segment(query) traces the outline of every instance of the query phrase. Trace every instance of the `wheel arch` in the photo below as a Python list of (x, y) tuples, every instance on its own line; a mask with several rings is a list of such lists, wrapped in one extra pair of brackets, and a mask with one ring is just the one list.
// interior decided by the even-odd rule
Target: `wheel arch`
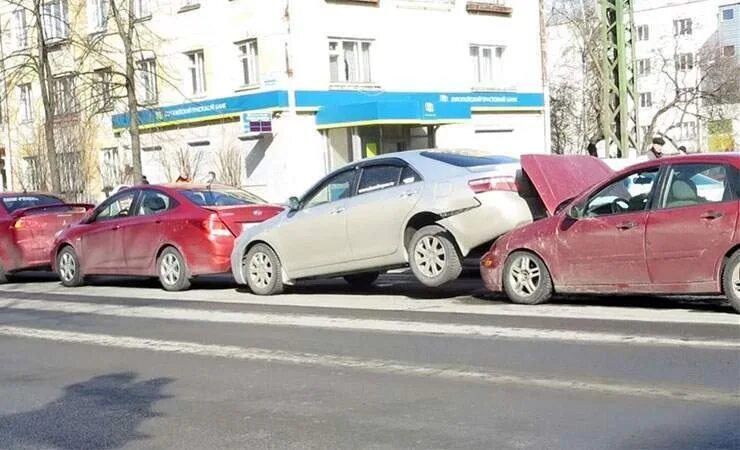
[(517, 252), (524, 252), (532, 254), (536, 256), (543, 262), (552, 282), (553, 292), (557, 292), (557, 288), (556, 279), (551, 268), (551, 265), (541, 252), (528, 247), (517, 247), (508, 252), (504, 261), (502, 265), (501, 275), (501, 284), (503, 287), (504, 276), (505, 278), (505, 272), (504, 268), (511, 255)]
[(463, 257), (464, 253), (457, 237), (449, 228), (440, 223), (444, 218), (438, 214), (426, 211), (414, 214), (406, 223), (402, 231), (402, 244), (407, 263), (410, 259), (408, 249), (415, 233), (426, 226), (436, 225), (445, 230), (452, 238), (452, 242), (459, 254)]
[(736, 252), (740, 251), (740, 243), (736, 243), (735, 245), (728, 250), (720, 260), (716, 269), (717, 281), (719, 290), (721, 294), (725, 294), (723, 283), (724, 272), (728, 263), (730, 259)]
[(170, 242), (165, 242), (160, 245), (155, 255), (155, 258), (153, 262), (153, 266), (152, 275), (155, 276), (159, 274), (159, 261), (161, 256), (167, 248), (172, 248), (176, 250), (184, 260), (187, 274), (188, 277), (193, 277), (192, 268), (187, 255), (180, 246), (174, 243)]
[[(244, 261), (247, 255), (251, 249), (257, 245), (261, 244), (265, 245), (271, 249), (274, 253), (280, 263), (281, 271), (281, 275), (283, 283), (290, 283), (291, 279), (288, 274), (285, 264), (278, 251), (275, 245), (264, 239), (255, 239), (257, 240), (250, 241), (244, 248), (241, 254), (240, 271), (244, 271)], [(246, 279), (244, 281), (246, 284)]]

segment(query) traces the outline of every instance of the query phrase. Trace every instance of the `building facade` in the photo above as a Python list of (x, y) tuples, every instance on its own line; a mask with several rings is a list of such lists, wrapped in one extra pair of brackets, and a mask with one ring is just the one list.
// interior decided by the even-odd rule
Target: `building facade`
[[(537, 0), (472, 2), (461, 0), (376, 0), (354, 1), (294, 0), (269, 1), (245, 0), (223, 1), (137, 0), (135, 6), (143, 43), (136, 60), (143, 171), (151, 182), (169, 182), (182, 173), (197, 181), (213, 170), (220, 180), (243, 186), (274, 202), (300, 193), (329, 171), (356, 159), (405, 150), (432, 147), (463, 147), (510, 155), (547, 151), (538, 8)], [(113, 99), (113, 109), (96, 114), (92, 121), (97, 124), (88, 147), (94, 149), (89, 159), (99, 170), (98, 192), (124, 181), (130, 165), (129, 113), (123, 101)], [(106, 0), (89, 0), (82, 5), (85, 28), (105, 30)], [(7, 99), (23, 114), (24, 91), (15, 85)], [(10, 137), (10, 150), (23, 147), (18, 137)], [(103, 71), (100, 61), (86, 72)]]

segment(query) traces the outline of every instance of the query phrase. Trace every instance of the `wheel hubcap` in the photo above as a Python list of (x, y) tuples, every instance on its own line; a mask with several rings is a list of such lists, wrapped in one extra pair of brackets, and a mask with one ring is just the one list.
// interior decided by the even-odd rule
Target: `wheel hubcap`
[(740, 264), (739, 264), (733, 269), (732, 278), (732, 285), (734, 292), (736, 296), (740, 297)]
[(541, 274), (539, 265), (530, 256), (519, 256), (512, 264), (509, 271), (509, 280), (511, 285), (516, 293), (521, 296), (526, 297), (533, 295), (539, 286)]
[(444, 270), (446, 263), (446, 252), (443, 244), (436, 236), (426, 236), (419, 241), (416, 246), (414, 251), (416, 264), (419, 270), (425, 275), (429, 277), (436, 277)]
[(72, 255), (68, 253), (63, 253), (60, 259), (59, 268), (60, 276), (63, 281), (69, 281), (73, 279), (76, 273), (76, 262)]
[(249, 276), (253, 284), (261, 288), (266, 288), (270, 284), (274, 274), (274, 267), (269, 257), (264, 252), (258, 252), (254, 254), (249, 262), (248, 270)]
[(173, 285), (177, 283), (181, 276), (181, 272), (182, 268), (180, 262), (176, 256), (172, 254), (166, 254), (162, 260), (160, 270), (163, 281), (168, 285)]

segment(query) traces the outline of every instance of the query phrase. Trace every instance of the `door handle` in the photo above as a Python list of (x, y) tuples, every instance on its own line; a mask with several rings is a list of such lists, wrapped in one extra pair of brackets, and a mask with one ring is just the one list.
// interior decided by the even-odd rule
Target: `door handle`
[(333, 215), (340, 214), (344, 212), (345, 210), (345, 208), (341, 207), (339, 207), (332, 210), (330, 214)]
[(120, 225), (116, 225), (111, 229), (115, 230), (119, 230), (120, 229)]
[(639, 225), (635, 222), (627, 222), (619, 224), (615, 227), (619, 230), (627, 230), (632, 229), (638, 226)]
[(708, 211), (700, 216), (701, 219), (710, 220), (714, 220), (722, 217), (724, 213), (717, 211)]
[(400, 198), (406, 198), (414, 196), (418, 192), (414, 191), (409, 191), (402, 193), (400, 196)]

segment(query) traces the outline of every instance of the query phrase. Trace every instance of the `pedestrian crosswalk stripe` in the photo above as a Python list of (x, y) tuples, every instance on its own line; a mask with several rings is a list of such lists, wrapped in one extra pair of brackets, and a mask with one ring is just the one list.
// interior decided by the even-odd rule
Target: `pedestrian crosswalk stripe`
[(538, 377), (522, 374), (511, 374), (475, 369), (461, 369), (410, 364), (393, 360), (364, 359), (342, 356), (301, 353), (226, 345), (219, 345), (86, 333), (7, 326), (0, 326), (0, 336), (45, 340), (60, 343), (84, 344), (112, 348), (151, 351), (195, 356), (227, 358), (240, 360), (359, 370), (385, 374), (426, 377), (449, 380), (552, 390), (569, 390), (621, 396), (632, 396), (736, 406), (740, 406), (740, 394), (682, 387), (648, 387), (636, 385)]
[(153, 319), (246, 324), (273, 326), (284, 326), (408, 334), (428, 334), (462, 336), (473, 336), (506, 339), (557, 341), (590, 344), (608, 344), (723, 349), (740, 350), (740, 340), (725, 340), (715, 339), (703, 340), (678, 337), (637, 335), (601, 332), (509, 327), (463, 324), (358, 318), (317, 315), (258, 313), (164, 307), (138, 306), (66, 302), (20, 299), (0, 299), (0, 308), (11, 310), (25, 310), (108, 316), (141, 319)]

